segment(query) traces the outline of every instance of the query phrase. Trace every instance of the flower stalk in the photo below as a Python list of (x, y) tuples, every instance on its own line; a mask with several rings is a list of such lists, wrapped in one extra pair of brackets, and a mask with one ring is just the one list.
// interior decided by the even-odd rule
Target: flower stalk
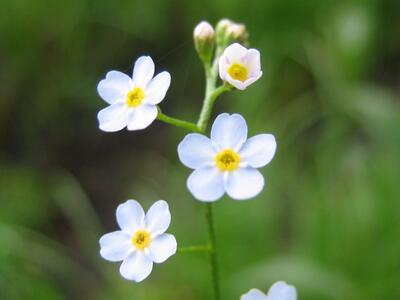
[[(224, 84), (216, 88), (216, 84), (218, 72), (218, 61), (220, 56), (221, 48), (217, 47), (213, 63), (204, 62), (204, 66), (206, 81), (205, 96), (199, 118), (197, 124), (197, 126), (203, 134), (207, 128), (214, 104), (217, 98), (223, 93), (230, 90), (229, 86)], [(206, 203), (206, 220), (208, 227), (210, 254), (210, 263), (214, 293), (214, 300), (220, 300), (220, 290), (218, 268), (217, 258), (216, 239), (215, 229), (213, 217), (213, 208), (212, 203)]]
[(210, 252), (210, 261), (212, 277), (214, 293), (214, 298), (215, 300), (219, 300), (220, 298), (220, 294), (219, 275), (217, 258), (216, 243), (216, 238), (214, 222), (213, 215), (213, 207), (212, 203), (207, 203), (206, 206), (206, 218), (208, 226), (209, 238), (209, 245), (211, 249)]
[[(204, 133), (207, 128), (214, 104), (220, 95), (232, 89), (230, 85), (225, 83), (217, 87), (216, 84), (218, 77), (218, 60), (223, 50), (222, 47), (217, 47), (215, 56), (213, 62), (205, 60), (203, 62), (206, 80), (205, 96), (197, 124), (170, 117), (164, 114), (158, 106), (158, 112), (157, 119), (166, 123), (179, 127), (184, 128), (197, 133)], [(206, 203), (206, 220), (208, 228), (208, 245), (204, 246), (195, 246), (183, 247), (178, 249), (178, 253), (200, 253), (202, 252), (209, 253), (213, 287), (215, 300), (220, 300), (220, 289), (216, 245), (216, 237), (213, 216), (213, 208), (212, 203)]]
[(190, 131), (195, 132), (201, 132), (200, 128), (195, 124), (194, 123), (182, 120), (168, 116), (161, 111), (160, 107), (157, 107), (158, 110), (157, 119), (164, 122), (174, 126), (184, 128)]

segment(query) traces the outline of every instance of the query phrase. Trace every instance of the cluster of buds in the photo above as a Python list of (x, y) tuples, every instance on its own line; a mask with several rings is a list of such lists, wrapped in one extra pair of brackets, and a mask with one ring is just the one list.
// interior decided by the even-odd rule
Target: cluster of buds
[(246, 45), (247, 44), (249, 35), (245, 25), (240, 23), (236, 23), (228, 19), (223, 19), (218, 22), (216, 27), (217, 35), (217, 44), (223, 47), (232, 43), (237, 42), (241, 44)]
[(215, 31), (211, 24), (205, 21), (200, 22), (195, 28), (193, 34), (195, 47), (201, 59), (205, 62), (209, 62), (212, 58), (212, 54), (215, 44), (222, 49), (228, 45), (232, 43), (237, 42), (243, 45), (247, 44), (249, 34), (244, 24), (236, 23), (228, 19), (222, 19), (217, 23)]

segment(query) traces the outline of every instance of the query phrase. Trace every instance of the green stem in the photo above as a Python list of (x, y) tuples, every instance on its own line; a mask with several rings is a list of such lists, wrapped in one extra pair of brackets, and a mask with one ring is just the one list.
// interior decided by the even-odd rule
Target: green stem
[(211, 92), (207, 93), (204, 101), (203, 105), (197, 125), (199, 129), (203, 132), (206, 130), (211, 114), (213, 106), (217, 98), (223, 93), (230, 90), (230, 86), (224, 84), (215, 89), (213, 86), (213, 90)]
[[(205, 63), (204, 65), (206, 80), (206, 85), (204, 101), (197, 124), (197, 128), (204, 133), (207, 128), (211, 114), (213, 106), (217, 98), (223, 93), (231, 89), (230, 85), (224, 84), (216, 88), (216, 84), (218, 77), (218, 62), (223, 48), (217, 47), (216, 54), (213, 63)], [(208, 227), (210, 254), (210, 262), (215, 300), (220, 300), (220, 291), (218, 269), (216, 245), (216, 238), (212, 208), (212, 203), (207, 203), (206, 208), (206, 220)]]
[(219, 300), (220, 298), (220, 289), (219, 282), (218, 265), (217, 260), (216, 243), (216, 239), (214, 223), (213, 218), (213, 208), (212, 203), (207, 203), (206, 206), (206, 218), (208, 226), (209, 238), (209, 243), (211, 251), (210, 252), (210, 260), (212, 276), (213, 285), (214, 293), (214, 298), (215, 300)]
[(178, 253), (191, 253), (200, 252), (204, 252), (206, 253), (211, 252), (211, 248), (210, 245), (201, 245), (197, 246), (192, 246), (182, 247), (178, 248)]
[(184, 128), (190, 131), (197, 132), (201, 132), (201, 131), (197, 125), (193, 123), (181, 120), (176, 118), (170, 117), (161, 112), (161, 110), (158, 106), (158, 112), (157, 119), (164, 122), (175, 126)]

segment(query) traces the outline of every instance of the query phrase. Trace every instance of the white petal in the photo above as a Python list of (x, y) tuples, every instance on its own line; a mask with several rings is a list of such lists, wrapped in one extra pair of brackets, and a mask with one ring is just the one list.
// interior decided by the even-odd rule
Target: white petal
[(249, 77), (244, 83), (246, 89), (249, 85), (251, 85), (252, 84), (260, 78), (261, 78), (262, 74), (263, 74), (261, 70), (260, 72), (259, 72), (253, 76)]
[(226, 191), (231, 198), (238, 200), (243, 200), (248, 199), (254, 197), (262, 191), (264, 184), (264, 179), (261, 173), (257, 170), (251, 167), (246, 168), (240, 168), (236, 170), (229, 173), (225, 180), (225, 187)]
[(212, 126), (211, 133), (211, 139), (221, 148), (220, 150), (229, 148), (235, 151), (237, 151), (247, 139), (247, 127), (245, 119), (239, 114), (234, 114), (230, 115), (226, 113), (221, 113), (215, 120)]
[(223, 79), (236, 88), (240, 90), (244, 90), (250, 85), (256, 81), (262, 76), (262, 72), (260, 71), (256, 76), (250, 77), (245, 81), (243, 82), (239, 80), (236, 80), (230, 77), (230, 75), (226, 74), (225, 78), (223, 78)]
[(174, 236), (170, 234), (162, 234), (151, 240), (151, 243), (149, 247), (149, 252), (148, 254), (153, 261), (157, 263), (161, 263), (165, 261), (171, 256), (176, 253), (177, 248), (177, 244), (176, 240)]
[(159, 103), (163, 100), (170, 85), (171, 80), (171, 76), (168, 72), (164, 71), (159, 74), (152, 79), (147, 86), (145, 92), (145, 97), (144, 102), (147, 103), (154, 104), (154, 105)]
[(247, 140), (242, 147), (239, 152), (240, 157), (242, 161), (247, 163), (254, 168), (258, 168), (264, 166), (270, 162), (274, 156), (277, 147), (274, 135), (268, 134), (259, 134)]
[(129, 114), (128, 120), (128, 124), (127, 128), (132, 131), (134, 130), (138, 130), (143, 129), (149, 126), (156, 118), (158, 113), (157, 108), (155, 105), (147, 104), (142, 104), (132, 110)]
[(153, 236), (164, 233), (170, 225), (171, 219), (171, 215), (169, 209), (168, 203), (163, 200), (159, 200), (152, 205), (149, 209), (146, 215), (145, 220), (146, 228), (151, 234)]
[(134, 234), (135, 231), (144, 227), (144, 221), (145, 215), (142, 207), (137, 201), (133, 200), (129, 200), (124, 203), (120, 204), (117, 208), (116, 213), (117, 222), (120, 228), (124, 231), (130, 234)]
[(124, 103), (115, 103), (103, 109), (99, 112), (97, 116), (99, 124), (99, 128), (104, 131), (109, 132), (113, 132), (118, 131), (126, 127), (128, 119), (128, 109)]
[(141, 251), (135, 251), (126, 258), (124, 260), (120, 267), (120, 272), (123, 277), (129, 280), (132, 280), (136, 282), (140, 282), (146, 278), (152, 272), (153, 263), (149, 257), (145, 253)]
[(269, 300), (265, 294), (259, 290), (257, 289), (251, 289), (249, 292), (241, 296), (240, 300)]
[(116, 231), (109, 233), (102, 236), (99, 241), (101, 249), (100, 250), (100, 255), (106, 260), (115, 262), (124, 260), (129, 254), (133, 249), (131, 241), (131, 236), (125, 232), (121, 231)]
[(228, 76), (230, 79), (230, 77), (227, 73), (227, 69), (230, 64), (228, 58), (225, 56), (221, 56), (219, 59), (219, 73), (220, 77), (223, 81), (228, 79)]
[(190, 168), (194, 169), (199, 168), (208, 164), (212, 164), (214, 162), (214, 158), (217, 153), (217, 151), (212, 141), (204, 135), (194, 133), (186, 135), (184, 139), (179, 143), (178, 148), (178, 154), (179, 158), (184, 165)]
[(227, 75), (225, 79), (229, 84), (236, 88), (240, 90), (244, 90), (246, 89), (248, 85), (245, 83), (251, 79), (247, 79), (245, 82), (239, 81), (241, 80), (236, 80), (232, 78), (228, 75)]
[(224, 193), (223, 172), (221, 172), (214, 166), (207, 166), (199, 169), (194, 170), (187, 180), (187, 187), (194, 197), (201, 201), (210, 202), (214, 201), (222, 197)]
[(244, 47), (238, 43), (234, 43), (226, 48), (223, 54), (223, 56), (226, 56), (229, 62), (232, 63), (237, 62), (241, 62), (244, 57), (245, 57), (248, 50)]
[(248, 68), (249, 72), (249, 76), (252, 77), (258, 76), (261, 70), (260, 53), (258, 50), (254, 49), (249, 49), (247, 52), (245, 57), (244, 58), (244, 62), (245, 64)]
[(127, 75), (121, 72), (117, 71), (111, 71), (106, 74), (106, 78), (100, 81), (97, 87), (97, 90), (99, 94), (104, 100), (110, 104), (114, 104), (115, 102), (124, 100), (127, 94), (132, 87), (132, 79)]
[(279, 281), (272, 285), (268, 293), (268, 300), (296, 300), (297, 298), (297, 293), (295, 287), (291, 285), (289, 285), (282, 281)]
[(135, 85), (140, 87), (144, 89), (148, 83), (152, 78), (153, 77), (155, 68), (153, 60), (148, 56), (143, 56), (139, 58), (138, 58), (135, 63), (133, 72), (133, 76), (132, 78)]

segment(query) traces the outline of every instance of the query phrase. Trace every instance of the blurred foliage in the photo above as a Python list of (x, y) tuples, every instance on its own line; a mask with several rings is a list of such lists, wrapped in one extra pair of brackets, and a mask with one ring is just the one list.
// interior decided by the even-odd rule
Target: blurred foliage
[(168, 69), (174, 79), (162, 107), (167, 113), (194, 121), (200, 108), (204, 81), (200, 64), (192, 46), (192, 28), (203, 18), (215, 23), (224, 16), (245, 23), (250, 31), (252, 46), (261, 50), (264, 77), (245, 92), (236, 91), (222, 97), (214, 111), (241, 112), (249, 122), (250, 133), (272, 132), (278, 139), (277, 157), (263, 170), (268, 186), (255, 200), (238, 202), (225, 198), (216, 204), (219, 255), (224, 299), (238, 299), (240, 294), (255, 286), (266, 290), (275, 280), (285, 280), (297, 286), (301, 299), (322, 300), (400, 299), (400, 201), (400, 101), (400, 2), (396, 0), (303, 1), (297, 0), (241, 1), (237, 0), (199, 1), (72, 0), (68, 1), (32, 0), (6, 0), (1, 3), (0, 25), (0, 299), (210, 299), (210, 281), (207, 257), (188, 254), (177, 255), (155, 268), (150, 278), (140, 285), (125, 281), (118, 275), (118, 266), (99, 259), (97, 242), (100, 235), (116, 228), (114, 213), (117, 204), (129, 198), (138, 199), (145, 207), (160, 198), (170, 201), (173, 219), (170, 231), (175, 233), (181, 246), (201, 243), (205, 240), (204, 207), (192, 198), (184, 186), (189, 171), (177, 162), (176, 145), (186, 132), (157, 122), (145, 131), (107, 134), (97, 130), (96, 112), (105, 105), (96, 93), (96, 84), (110, 68), (131, 73), (131, 63), (141, 54), (149, 54), (155, 59), (158, 70)]

